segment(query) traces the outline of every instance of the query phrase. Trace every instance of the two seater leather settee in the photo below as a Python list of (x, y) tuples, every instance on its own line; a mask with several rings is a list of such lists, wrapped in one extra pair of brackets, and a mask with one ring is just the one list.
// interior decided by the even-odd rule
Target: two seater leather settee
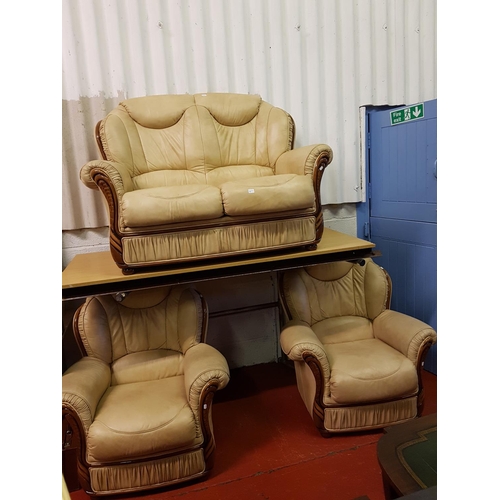
[(114, 260), (124, 274), (133, 272), (136, 268), (296, 247), (315, 247), (321, 239), (323, 226), (320, 192), (321, 179), (325, 168), (332, 160), (333, 154), (329, 145), (317, 144), (293, 149), (295, 126), (292, 117), (285, 111), (269, 104), (257, 95), (222, 93), (209, 93), (190, 95), (155, 95), (125, 100), (96, 125), (96, 139), (103, 159), (88, 162), (81, 170), (80, 177), (85, 186), (100, 190), (105, 198), (109, 212), (110, 248)]

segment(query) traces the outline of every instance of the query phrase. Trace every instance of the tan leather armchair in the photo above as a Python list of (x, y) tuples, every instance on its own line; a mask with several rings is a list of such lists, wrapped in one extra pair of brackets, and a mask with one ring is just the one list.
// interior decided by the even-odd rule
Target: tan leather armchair
[(80, 178), (87, 187), (100, 190), (105, 198), (109, 213), (110, 247), (113, 258), (124, 274), (135, 272), (137, 268), (238, 255), (295, 247), (315, 247), (322, 237), (323, 219), (320, 195), (320, 185), (324, 170), (333, 158), (332, 150), (326, 144), (315, 144), (293, 149), (295, 127), (292, 117), (284, 111), (264, 101), (257, 95), (222, 93), (159, 95), (127, 99), (96, 125), (96, 137), (102, 159), (88, 162), (81, 170)]
[(422, 410), (423, 398), (421, 371), (425, 355), (432, 344), (436, 342), (436, 332), (424, 322), (390, 309), (391, 281), (388, 273), (369, 258), (359, 263), (339, 262), (320, 265), (284, 272), (280, 286), (281, 300), (288, 320), (281, 332), (280, 341), (282, 350), (294, 364), (299, 392), (316, 426), (324, 437), (339, 432), (374, 429), (402, 422), (417, 417)]
[(62, 375), (62, 414), (69, 424), (78, 447), (78, 474), (81, 487), (90, 494), (102, 495), (133, 492), (165, 486), (205, 476), (213, 466), (215, 446), (211, 416), (212, 400), (216, 391), (225, 387), (229, 379), (229, 371), (225, 358), (213, 347), (204, 343), (207, 326), (207, 307), (201, 295), (190, 287), (157, 288), (129, 293), (88, 298), (75, 314), (74, 329), (84, 356)]

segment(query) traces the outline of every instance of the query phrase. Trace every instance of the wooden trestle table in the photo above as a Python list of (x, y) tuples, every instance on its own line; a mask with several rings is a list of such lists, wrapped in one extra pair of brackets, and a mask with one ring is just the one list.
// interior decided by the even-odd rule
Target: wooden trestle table
[(113, 260), (109, 251), (81, 254), (75, 256), (62, 273), (62, 300), (68, 300), (82, 298), (89, 296), (132, 291), (161, 286), (196, 282), (222, 278), (284, 270), (329, 262), (347, 260), (356, 260), (376, 256), (373, 243), (325, 227), (322, 239), (315, 250), (299, 250), (275, 251), (257, 254), (250, 256), (214, 259), (197, 263), (178, 264), (156, 268), (138, 269), (134, 274), (124, 275)]

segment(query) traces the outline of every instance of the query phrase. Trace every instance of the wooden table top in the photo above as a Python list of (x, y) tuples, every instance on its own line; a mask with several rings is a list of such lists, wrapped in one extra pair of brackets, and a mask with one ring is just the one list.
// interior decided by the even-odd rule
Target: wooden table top
[[(427, 439), (437, 432), (437, 414), (432, 414), (411, 420), (402, 424), (395, 425), (386, 429), (386, 433), (381, 437), (377, 445), (377, 451), (378, 459), (384, 475), (384, 481), (388, 481), (393, 489), (400, 495), (406, 495), (418, 492), (422, 490), (428, 490), (429, 495), (435, 494), (435, 484), (425, 484), (425, 474), (419, 477), (419, 470), (412, 470), (412, 463), (405, 458), (405, 450), (413, 446), (425, 446), (420, 451), (417, 465), (421, 464), (426, 468), (432, 467), (433, 460), (426, 460), (426, 458), (435, 458), (437, 451), (434, 440)], [(433, 472), (428, 474), (431, 483), (435, 472), (430, 469), (425, 469)], [(422, 498), (427, 498), (423, 492)]]
[(317, 264), (330, 261), (353, 259), (372, 256), (375, 245), (371, 242), (325, 228), (323, 236), (316, 250), (292, 250), (255, 254), (251, 257), (221, 258), (197, 263), (181, 264), (152, 268), (139, 269), (133, 274), (125, 276), (113, 260), (109, 251), (80, 254), (75, 256), (62, 273), (62, 283), (63, 299), (76, 298), (95, 294), (146, 288), (152, 286), (200, 281), (208, 279), (272, 271)]

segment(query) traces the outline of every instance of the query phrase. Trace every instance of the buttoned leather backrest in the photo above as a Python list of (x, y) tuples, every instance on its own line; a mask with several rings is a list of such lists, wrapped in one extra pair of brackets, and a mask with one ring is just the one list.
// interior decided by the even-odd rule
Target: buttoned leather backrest
[(365, 259), (365, 266), (346, 262), (337, 262), (319, 265), (285, 272), (283, 279), (283, 291), (286, 303), (292, 318), (304, 321), (310, 325), (332, 317), (347, 316), (360, 316), (372, 320), (385, 310), (390, 292), (390, 288), (384, 271), (370, 259)]
[[(195, 183), (207, 183), (207, 174), (217, 168), (232, 166), (259, 166), (274, 169), (277, 158), (292, 147), (293, 137), (293, 121), (286, 112), (267, 103), (257, 95), (209, 93), (192, 95), (163, 95), (142, 97), (125, 100), (100, 123), (99, 132), (105, 159), (126, 165), (136, 188)], [(222, 177), (221, 181), (226, 181), (228, 177)]]
[(161, 287), (129, 293), (120, 303), (113, 294), (88, 298), (79, 313), (77, 328), (84, 347), (88, 356), (96, 357), (110, 364), (128, 354), (159, 349), (176, 351), (182, 354), (190, 347), (200, 341), (203, 325), (201, 299), (197, 293), (186, 287)]

